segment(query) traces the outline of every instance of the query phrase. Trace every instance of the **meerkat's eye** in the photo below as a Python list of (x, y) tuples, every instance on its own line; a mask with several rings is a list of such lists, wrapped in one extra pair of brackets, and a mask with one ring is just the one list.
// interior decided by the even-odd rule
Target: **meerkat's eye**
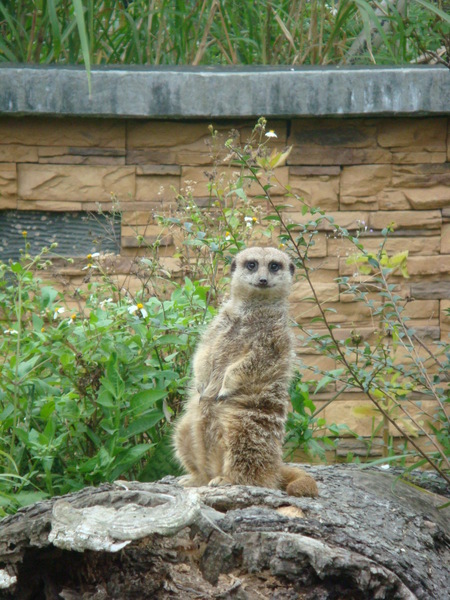
[(257, 269), (258, 265), (257, 261), (247, 261), (246, 264), (246, 268), (250, 271), (254, 271)]
[(276, 272), (281, 269), (281, 264), (277, 262), (271, 262), (269, 265), (269, 270), (272, 272)]

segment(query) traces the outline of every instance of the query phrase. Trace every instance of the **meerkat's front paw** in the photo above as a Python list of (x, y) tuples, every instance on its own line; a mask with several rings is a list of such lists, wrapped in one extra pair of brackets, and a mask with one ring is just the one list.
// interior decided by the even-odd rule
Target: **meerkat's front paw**
[(202, 485), (194, 476), (190, 475), (187, 475), (180, 477), (178, 481), (179, 485), (183, 486), (184, 487), (198, 487)]
[(219, 486), (232, 485), (232, 483), (228, 478), (221, 476), (217, 476), (209, 481), (208, 486), (217, 487)]

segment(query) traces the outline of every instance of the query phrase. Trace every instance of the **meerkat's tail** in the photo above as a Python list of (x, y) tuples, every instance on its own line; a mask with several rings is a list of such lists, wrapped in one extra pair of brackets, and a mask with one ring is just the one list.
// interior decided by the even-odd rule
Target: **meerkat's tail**
[(318, 490), (316, 482), (313, 478), (300, 468), (292, 467), (285, 465), (281, 466), (281, 486), (290, 495), (300, 497), (304, 496), (313, 497), (318, 497)]

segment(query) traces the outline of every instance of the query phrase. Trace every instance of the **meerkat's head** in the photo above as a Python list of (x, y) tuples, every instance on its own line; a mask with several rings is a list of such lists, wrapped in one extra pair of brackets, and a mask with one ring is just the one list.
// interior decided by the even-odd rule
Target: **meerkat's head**
[(231, 294), (234, 299), (265, 301), (269, 302), (287, 298), (289, 294), (295, 269), (294, 265), (288, 255), (275, 248), (254, 247), (245, 249), (236, 255), (231, 266), (232, 277), (231, 284)]

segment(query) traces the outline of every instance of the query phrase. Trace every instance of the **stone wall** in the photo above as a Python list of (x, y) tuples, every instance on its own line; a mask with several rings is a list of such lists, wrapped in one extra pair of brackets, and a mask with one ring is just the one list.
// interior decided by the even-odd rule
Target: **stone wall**
[[(409, 250), (408, 267), (410, 279), (401, 281), (401, 294), (414, 300), (406, 306), (412, 325), (425, 341), (445, 339), (450, 331), (450, 318), (446, 311), (450, 306), (450, 118), (442, 116), (407, 118), (383, 117), (361, 118), (322, 118), (274, 120), (268, 124), (278, 135), (274, 143), (277, 147), (293, 146), (287, 165), (278, 169), (278, 177), (313, 206), (320, 206), (340, 224), (350, 229), (367, 228), (365, 247), (376, 249), (380, 242), (382, 229), (393, 222), (396, 230), (387, 243), (388, 253)], [(173, 206), (174, 192), (190, 182), (195, 200), (202, 203), (207, 195), (208, 173), (212, 165), (209, 145), (208, 121), (127, 120), (86, 118), (16, 117), (0, 117), (0, 210), (23, 210), (25, 225), (27, 210), (60, 211), (88, 211), (112, 208), (112, 196), (119, 198), (122, 210), (121, 251), (116, 268), (119, 276), (128, 274), (134, 257), (143, 253), (135, 236), (140, 235), (151, 244), (159, 233), (159, 226), (150, 219), (154, 211), (169, 210)], [(349, 250), (343, 241), (332, 237), (325, 224), (311, 255), (319, 268), (315, 278), (320, 298), (329, 302), (338, 312), (331, 318), (341, 324), (340, 337), (353, 331), (370, 338), (376, 326), (372, 316), (364, 306), (341, 296), (334, 278), (352, 272), (345, 258)], [(362, 435), (371, 436), (372, 418), (356, 416), (353, 408), (370, 404), (362, 394), (347, 392), (325, 408), (323, 414), (328, 422), (345, 422)], [(306, 323), (316, 314), (315, 308), (301, 300), (310, 294), (299, 280), (292, 296), (293, 313), (299, 322)], [(235, 120), (213, 122), (224, 139), (231, 127), (238, 130), (244, 142), (255, 121)], [(63, 270), (65, 281), (76, 286), (83, 282), (82, 262)], [(175, 269), (173, 238), (166, 238), (160, 251), (167, 268)], [(303, 356), (308, 363), (334, 368), (334, 362), (311, 353)], [(359, 451), (358, 441), (349, 439), (341, 444), (338, 455)], [(315, 397), (316, 406), (324, 406), (336, 391), (327, 389)], [(292, 220), (302, 222), (301, 206), (290, 198)]]

